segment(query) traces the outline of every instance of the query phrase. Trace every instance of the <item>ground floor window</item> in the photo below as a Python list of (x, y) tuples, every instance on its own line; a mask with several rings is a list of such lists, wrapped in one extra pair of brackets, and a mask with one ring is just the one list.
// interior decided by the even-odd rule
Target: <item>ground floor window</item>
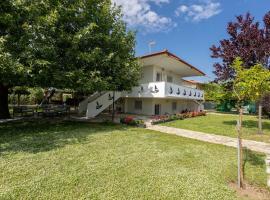
[(142, 101), (140, 100), (135, 100), (134, 106), (135, 110), (142, 110)]
[(172, 102), (172, 109), (173, 111), (177, 110), (177, 102)]

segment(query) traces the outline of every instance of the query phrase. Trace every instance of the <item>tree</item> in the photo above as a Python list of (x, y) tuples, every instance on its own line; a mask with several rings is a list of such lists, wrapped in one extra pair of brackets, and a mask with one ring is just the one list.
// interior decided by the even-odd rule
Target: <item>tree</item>
[(127, 31), (126, 25), (122, 20), (120, 9), (112, 5), (110, 0), (96, 0), (86, 1), (82, 0), (72, 1), (67, 0), (55, 1), (51, 0), (37, 1), (17, 1), (7, 0), (0, 3), (0, 42), (0, 56), (4, 58), (0, 60), (0, 118), (5, 118), (9, 117), (7, 101), (7, 92), (9, 88), (16, 86), (42, 87), (44, 88), (53, 87), (61, 89), (66, 88), (86, 92), (109, 90), (129, 90), (132, 86), (136, 85), (140, 74), (140, 67), (135, 56), (135, 36), (133, 32)]
[[(243, 61), (239, 58), (237, 58), (233, 64), (233, 67), (236, 73), (236, 75), (234, 83), (234, 90), (237, 90), (237, 95), (239, 100), (247, 100), (256, 101), (261, 100), (262, 96), (267, 93), (270, 89), (270, 71), (262, 66), (261, 64), (257, 64), (248, 69), (246, 69), (245, 70)], [(262, 122), (261, 118), (262, 108), (261, 101), (259, 101), (259, 124), (258, 122), (259, 129), (258, 133), (262, 133)]]
[(213, 101), (217, 103), (221, 103), (228, 100), (234, 100), (235, 98), (232, 92), (225, 87), (223, 86), (225, 85), (213, 82), (211, 82), (203, 85), (203, 89), (205, 93), (205, 100), (209, 101)]
[[(238, 100), (237, 104), (239, 109), (239, 118), (237, 126), (238, 134), (238, 181), (239, 187), (243, 187), (243, 164), (242, 141), (242, 133), (241, 128), (242, 130), (243, 112), (243, 106), (242, 108), (244, 102), (250, 100), (255, 100), (260, 99), (264, 92), (270, 90), (270, 71), (262, 66), (261, 64), (257, 64), (247, 69), (244, 68), (244, 63), (240, 58), (236, 58), (233, 63), (232, 67), (235, 71), (235, 77), (233, 83), (233, 90)], [(259, 126), (259, 131), (261, 131), (261, 126)]]
[(221, 59), (221, 61), (214, 64), (214, 72), (217, 77), (217, 81), (233, 81), (235, 74), (235, 70), (231, 67), (234, 60), (238, 57), (242, 58), (244, 68), (249, 68), (259, 63), (263, 65), (266, 68), (270, 68), (270, 11), (265, 14), (263, 21), (265, 25), (260, 26), (259, 22), (255, 22), (253, 17), (248, 13), (245, 16), (241, 15), (236, 18), (236, 22), (229, 22), (227, 28), (227, 32), (230, 38), (221, 40), (219, 46), (213, 45), (210, 49), (212, 53), (211, 57)]

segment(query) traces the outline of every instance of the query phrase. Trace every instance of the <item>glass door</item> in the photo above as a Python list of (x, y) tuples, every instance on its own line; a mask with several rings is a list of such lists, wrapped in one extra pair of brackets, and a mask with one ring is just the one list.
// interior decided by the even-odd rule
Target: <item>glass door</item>
[(160, 115), (161, 111), (161, 105), (159, 104), (155, 104), (155, 115)]

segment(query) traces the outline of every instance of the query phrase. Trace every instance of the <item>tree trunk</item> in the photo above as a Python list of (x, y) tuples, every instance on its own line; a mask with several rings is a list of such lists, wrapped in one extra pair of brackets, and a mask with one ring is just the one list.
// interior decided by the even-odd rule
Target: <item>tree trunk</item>
[(10, 115), (8, 105), (8, 87), (1, 84), (0, 85), (0, 119), (6, 119), (10, 118)]
[(261, 134), (263, 133), (262, 128), (262, 106), (260, 102), (259, 106), (258, 117), (258, 130), (259, 128), (258, 133)]
[(238, 186), (239, 188), (243, 188), (244, 187), (243, 182), (244, 177), (243, 174), (243, 157), (242, 140), (242, 124), (243, 114), (243, 110), (244, 109), (240, 108), (239, 113), (239, 118), (237, 130), (238, 130)]

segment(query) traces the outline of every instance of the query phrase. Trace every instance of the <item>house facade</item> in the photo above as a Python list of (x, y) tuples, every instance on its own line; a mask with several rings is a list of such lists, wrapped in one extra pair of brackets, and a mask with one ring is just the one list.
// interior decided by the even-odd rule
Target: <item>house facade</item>
[(206, 75), (203, 72), (166, 50), (163, 51), (143, 56), (139, 58), (142, 68), (141, 78), (138, 85), (128, 92), (106, 92), (94, 95), (81, 103), (81, 110), (87, 105), (86, 117), (94, 117), (104, 110), (111, 106), (113, 101), (113, 96), (116, 103), (116, 109), (118, 112), (144, 115), (155, 115), (172, 114), (187, 111), (198, 111), (203, 110), (204, 92), (196, 87), (197, 85), (182, 79), (187, 77), (202, 76)]
[(131, 92), (127, 93), (124, 97), (124, 112), (129, 113), (148, 115), (154, 115), (173, 114), (186, 111), (198, 111), (203, 110), (204, 93), (202, 90), (198, 89), (196, 84), (185, 80), (182, 78), (193, 76), (203, 76), (205, 74), (199, 70), (168, 51), (159, 52), (147, 55), (140, 58), (140, 61), (142, 65), (142, 75), (139, 86), (133, 88)]

